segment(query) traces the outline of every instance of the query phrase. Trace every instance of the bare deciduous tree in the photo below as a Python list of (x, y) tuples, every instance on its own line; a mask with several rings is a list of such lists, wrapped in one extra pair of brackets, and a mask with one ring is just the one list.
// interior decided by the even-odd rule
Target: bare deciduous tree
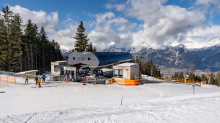
[(205, 74), (208, 80), (208, 84), (210, 84), (210, 80), (209, 82), (210, 78), (209, 80), (210, 74), (210, 69), (208, 68), (207, 67), (206, 72)]
[(190, 65), (190, 73), (194, 73), (195, 71), (195, 64), (191, 64), (193, 65)]

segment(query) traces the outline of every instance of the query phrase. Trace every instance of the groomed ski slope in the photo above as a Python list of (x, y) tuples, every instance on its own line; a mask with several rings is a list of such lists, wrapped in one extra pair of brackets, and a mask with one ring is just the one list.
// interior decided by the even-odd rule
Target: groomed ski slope
[[(30, 123), (49, 122), (54, 123), (67, 122), (86, 123), (119, 123), (117, 122), (131, 123), (137, 122), (150, 123), (219, 123), (220, 119), (220, 88), (212, 85), (203, 85), (201, 88), (196, 86), (194, 95), (193, 92), (192, 85), (168, 83), (150, 83), (132, 87), (116, 85), (91, 85), (93, 84), (82, 85), (82, 83), (67, 82), (52, 82), (42, 83), (42, 88), (35, 88), (34, 82), (30, 81), (28, 85), (24, 85), (24, 80), (18, 79), (16, 84), (0, 83), (0, 122), (22, 123), (25, 122)], [(122, 107), (121, 104), (122, 95), (123, 96)]]

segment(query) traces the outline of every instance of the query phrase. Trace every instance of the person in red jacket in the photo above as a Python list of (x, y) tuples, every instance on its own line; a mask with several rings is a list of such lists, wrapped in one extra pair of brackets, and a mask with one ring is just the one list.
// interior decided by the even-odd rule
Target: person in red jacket
[(67, 83), (68, 81), (68, 75), (66, 73), (65, 77)]
[(83, 86), (84, 85), (87, 85), (85, 84), (87, 79), (85, 75), (84, 82)]

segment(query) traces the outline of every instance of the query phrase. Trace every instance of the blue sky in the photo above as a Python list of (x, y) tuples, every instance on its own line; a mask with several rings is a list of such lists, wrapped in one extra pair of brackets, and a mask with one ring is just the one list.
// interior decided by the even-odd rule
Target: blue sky
[(86, 33), (91, 42), (97, 47), (101, 48), (105, 48), (114, 44), (117, 47), (124, 47), (128, 48), (133, 47), (137, 49), (142, 47), (142, 46), (154, 48), (162, 48), (163, 46), (170, 45), (174, 46), (183, 43), (188, 48), (198, 48), (220, 44), (219, 43), (220, 34), (216, 33), (220, 30), (220, 18), (219, 14), (220, 10), (220, 4), (219, 0), (67, 0), (63, 1), (59, 0), (1, 0), (0, 5), (4, 7), (7, 3), (13, 11), (20, 14), (23, 17), (24, 25), (29, 18), (32, 22), (37, 23), (38, 27), (44, 26), (48, 34), (49, 39), (54, 39), (60, 43), (62, 48), (67, 49), (73, 49), (75, 40), (71, 37), (75, 36), (77, 25), (82, 21), (83, 21), (86, 28)]

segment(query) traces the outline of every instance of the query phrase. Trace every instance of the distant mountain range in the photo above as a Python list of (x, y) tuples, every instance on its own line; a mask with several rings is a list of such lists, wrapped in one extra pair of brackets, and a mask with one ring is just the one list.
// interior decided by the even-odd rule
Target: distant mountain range
[(191, 64), (195, 64), (197, 66), (195, 66), (197, 70), (204, 70), (208, 68), (210, 68), (210, 70), (214, 72), (216, 71), (220, 71), (220, 46), (216, 45), (211, 47), (207, 47), (199, 49), (186, 49), (184, 45), (180, 43), (180, 45), (174, 47), (170, 46), (165, 47), (167, 48), (160, 49), (156, 49), (148, 48), (146, 47), (141, 49), (141, 50), (134, 53), (134, 48), (129, 48), (131, 49), (127, 50), (124, 48), (117, 48), (114, 46), (108, 48), (103, 50), (105, 52), (130, 52), (133, 54), (139, 54), (144, 58), (142, 58), (146, 63), (148, 60), (152, 60), (156, 66), (164, 66), (167, 68), (173, 68), (182, 69), (186, 68), (187, 69), (189, 68)]
[[(167, 68), (173, 68), (182, 69), (186, 68), (187, 69), (189, 68), (191, 64), (195, 64), (196, 69), (199, 70), (204, 70), (208, 68), (213, 72), (218, 71), (220, 71), (220, 46), (216, 45), (215, 46), (198, 49), (186, 49), (184, 45), (180, 43), (180, 45), (173, 47), (169, 46), (165, 48), (161, 49), (154, 49), (145, 47), (143, 48), (139, 51), (134, 52), (135, 48), (126, 49), (124, 48), (118, 48), (114, 45), (109, 47), (109, 48), (103, 50), (102, 52), (129, 52), (133, 54), (139, 54), (143, 57), (142, 59), (147, 62), (148, 60), (152, 60), (154, 64), (158, 67), (160, 66), (164, 66)], [(70, 51), (62, 51), (63, 55), (66, 56), (72, 52)]]

